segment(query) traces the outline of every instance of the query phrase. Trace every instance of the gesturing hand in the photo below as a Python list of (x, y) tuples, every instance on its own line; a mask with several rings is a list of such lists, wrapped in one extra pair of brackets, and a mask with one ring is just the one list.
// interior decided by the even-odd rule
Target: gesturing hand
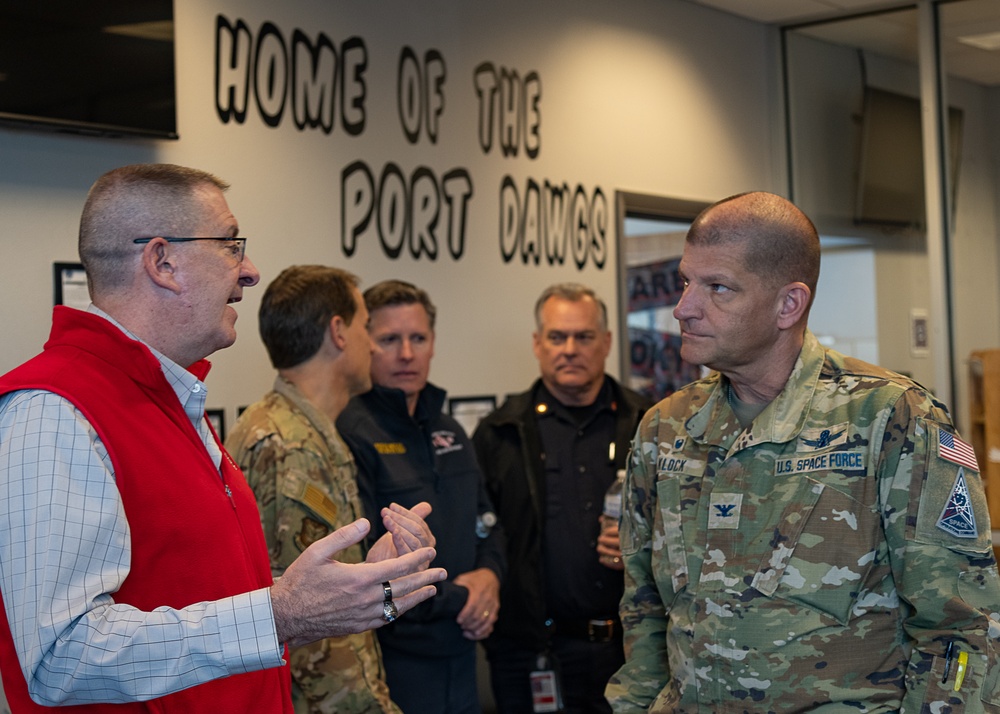
[(366, 519), (359, 519), (312, 544), (286, 569), (284, 574), (270, 589), (278, 640), (292, 646), (298, 646), (327, 637), (356, 633), (383, 626), (383, 582), (390, 582), (394, 601), (399, 613), (403, 613), (437, 593), (432, 583), (445, 579), (446, 573), (442, 568), (427, 568), (428, 563), (436, 556), (433, 548), (424, 547), (394, 558), (375, 563), (346, 564), (333, 560), (337, 553), (361, 541), (369, 531), (370, 525)]

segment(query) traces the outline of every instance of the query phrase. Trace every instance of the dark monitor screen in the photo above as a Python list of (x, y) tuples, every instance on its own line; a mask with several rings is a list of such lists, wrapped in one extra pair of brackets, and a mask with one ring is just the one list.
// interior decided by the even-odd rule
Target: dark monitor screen
[(124, 135), (177, 138), (176, 125), (173, 0), (103, 0), (99, 2), (56, 0), (0, 0), (0, 122), (30, 124), (36, 127), (109, 136)]
[[(920, 227), (925, 226), (924, 176), (923, 144), (920, 100), (868, 86), (865, 94), (855, 220), (859, 223), (868, 223)], [(947, 141), (950, 164), (949, 171), (952, 191), (956, 191), (961, 149), (963, 118), (961, 110), (951, 106), (948, 113)]]

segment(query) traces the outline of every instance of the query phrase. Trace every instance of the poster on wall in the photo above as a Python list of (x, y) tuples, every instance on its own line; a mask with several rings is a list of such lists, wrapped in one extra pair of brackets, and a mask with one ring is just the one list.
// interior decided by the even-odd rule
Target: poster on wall
[(679, 334), (630, 327), (628, 331), (631, 358), (630, 387), (656, 400), (660, 400), (701, 376), (700, 368), (684, 361), (680, 355), (681, 339)]
[(701, 376), (700, 368), (684, 361), (680, 355), (681, 341), (679, 326), (672, 313), (683, 291), (683, 282), (678, 273), (680, 257), (627, 267), (628, 307), (627, 317), (630, 366), (628, 386), (658, 401)]

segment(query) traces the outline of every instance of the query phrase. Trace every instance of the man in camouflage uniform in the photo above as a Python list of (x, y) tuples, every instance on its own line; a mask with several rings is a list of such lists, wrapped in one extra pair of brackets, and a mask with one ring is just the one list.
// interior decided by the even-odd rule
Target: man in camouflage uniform
[[(354, 458), (335, 429), (334, 421), (350, 397), (368, 389), (371, 343), (367, 333), (368, 314), (354, 276), (338, 269), (319, 266), (294, 266), (283, 271), (266, 290), (259, 313), (261, 335), (278, 374), (272, 391), (245, 410), (225, 444), (244, 472), (257, 499), (274, 575), (278, 577), (309, 544), (364, 515), (358, 496)], [(323, 640), (291, 651), (293, 702), (297, 714), (401, 712), (390, 699), (377, 640), (372, 630), (361, 634)], [(421, 517), (430, 513), (426, 503), (409, 510), (394, 507), (394, 515), (383, 514), (389, 534), (374, 546), (368, 560), (379, 559), (395, 548), (404, 551), (435, 542)], [(359, 543), (340, 553), (341, 562), (358, 563), (365, 560)]]
[(627, 584), (621, 608), (627, 661), (606, 689), (615, 711), (688, 712), (846, 711), (967, 712), (997, 711), (1000, 704), (999, 622), (1000, 591), (983, 488), (973, 452), (956, 434), (945, 406), (909, 379), (823, 348), (805, 326), (819, 271), (819, 240), (811, 221), (788, 201), (768, 193), (749, 193), (724, 200), (706, 209), (690, 227), (680, 267), (686, 286), (674, 313), (682, 328), (682, 358), (716, 371), (664, 400), (643, 419), (633, 445), (621, 530)]

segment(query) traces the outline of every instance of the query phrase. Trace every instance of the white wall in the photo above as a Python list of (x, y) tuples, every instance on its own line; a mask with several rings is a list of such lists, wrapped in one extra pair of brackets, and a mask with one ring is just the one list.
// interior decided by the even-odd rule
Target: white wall
[[(855, 49), (795, 36), (790, 43), (795, 57), (790, 73), (796, 89), (790, 101), (793, 111), (792, 134), (796, 151), (794, 181), (796, 202), (816, 221), (821, 233), (865, 238), (873, 249), (879, 364), (909, 374), (934, 391), (932, 356), (910, 352), (910, 314), (913, 309), (929, 311), (931, 304), (926, 239), (919, 231), (853, 225), (853, 210), (864, 83), (914, 97), (920, 95), (916, 66), (867, 53), (863, 71)], [(950, 405), (961, 429), (967, 422), (969, 409), (967, 359), (970, 351), (1000, 346), (1000, 282), (998, 278), (1000, 224), (996, 210), (998, 153), (994, 128), (1000, 116), (997, 91), (950, 78), (947, 84), (947, 104), (963, 109), (964, 127), (952, 237), (952, 326), (955, 348), (954, 367), (958, 387)], [(829, 286), (845, 311), (854, 311), (857, 286), (866, 278), (859, 275), (857, 282), (847, 279)]]
[[(359, 274), (365, 285), (392, 276), (425, 286), (439, 306), (438, 345), (431, 377), (456, 395), (509, 393), (524, 388), (538, 371), (530, 350), (531, 308), (538, 293), (551, 282), (576, 279), (591, 284), (615, 307), (614, 193), (617, 189), (708, 200), (751, 188), (779, 191), (781, 145), (775, 142), (777, 77), (771, 53), (773, 33), (754, 23), (676, 0), (564, 0), (543, 3), (515, 0), (506, 3), (384, 0), (361, 3), (292, 0), (288, 2), (175, 0), (180, 140), (173, 142), (114, 140), (0, 130), (0, 299), (5, 336), (0, 347), (0, 370), (9, 369), (38, 351), (48, 332), (53, 261), (74, 261), (78, 215), (90, 183), (106, 169), (132, 162), (169, 161), (207, 169), (233, 182), (228, 201), (250, 241), (247, 249), (267, 284), (285, 265), (307, 262), (336, 264)], [(287, 43), (297, 28), (313, 41), (323, 32), (338, 48), (350, 36), (360, 36), (368, 50), (366, 124), (361, 136), (347, 136), (338, 117), (332, 132), (296, 128), (288, 111), (278, 127), (266, 127), (252, 102), (245, 123), (221, 122), (215, 107), (216, 16), (244, 21), (255, 35), (263, 22), (275, 23)], [(439, 176), (454, 168), (465, 168), (473, 182), (464, 255), (456, 261), (443, 248), (437, 259), (385, 256), (374, 228), (363, 235), (351, 258), (341, 249), (341, 171), (353, 161), (363, 160), (377, 176), (387, 162), (395, 162), (407, 177), (419, 165)], [(505, 262), (500, 255), (500, 186), (508, 174), (522, 193), (528, 180), (581, 187), (589, 198), (601, 191), (606, 203), (606, 262), (599, 268), (591, 258), (581, 270), (570, 259), (564, 264)], [(474, 69), (483, 62), (541, 77), (540, 153), (503, 157), (495, 144), (488, 154), (479, 145)], [(237, 406), (251, 402), (270, 386), (272, 374), (255, 328), (261, 286), (247, 291), (240, 311), (238, 344), (216, 355), (209, 381), (211, 407), (225, 406), (230, 424)], [(404, 45), (421, 57), (429, 49), (441, 52), (447, 72), (437, 143), (424, 136), (413, 146), (402, 135), (396, 102), (396, 66)]]

